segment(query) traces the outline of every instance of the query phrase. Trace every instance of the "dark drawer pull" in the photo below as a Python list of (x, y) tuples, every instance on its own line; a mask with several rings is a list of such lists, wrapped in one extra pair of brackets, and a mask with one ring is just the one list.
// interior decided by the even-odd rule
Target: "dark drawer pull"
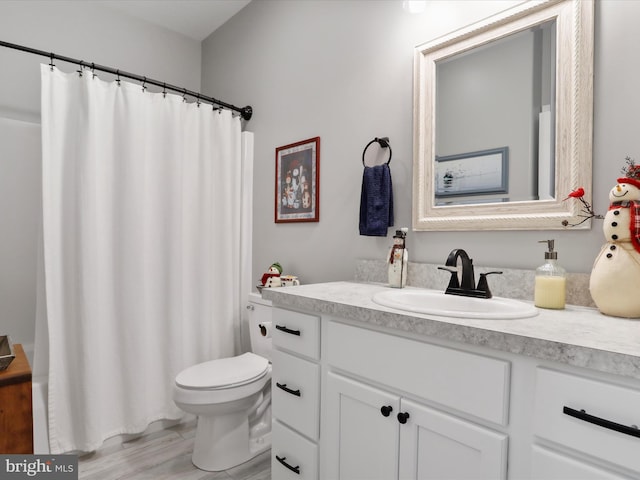
[(620, 424), (598, 417), (588, 414), (583, 410), (577, 410), (564, 406), (563, 409), (563, 413), (578, 419), (609, 429), (625, 434), (640, 438), (640, 430), (634, 426), (628, 426)]
[(276, 325), (276, 329), (289, 334), (293, 335), (300, 336), (301, 334), (300, 330), (292, 330), (288, 328), (285, 326), (280, 325)]
[(300, 473), (300, 467), (298, 466), (294, 467), (289, 464), (285, 461), (287, 457), (280, 457), (276, 455), (276, 459), (284, 466), (291, 471), (299, 475)]
[(288, 388), (287, 388), (286, 384), (281, 384), (276, 382), (276, 386), (286, 392), (292, 395), (299, 397), (301, 396), (301, 393), (299, 389), (297, 390), (292, 390)]

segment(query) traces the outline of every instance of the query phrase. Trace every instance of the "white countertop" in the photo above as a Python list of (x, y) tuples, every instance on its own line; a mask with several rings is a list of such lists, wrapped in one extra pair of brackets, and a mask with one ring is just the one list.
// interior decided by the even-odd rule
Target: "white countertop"
[(563, 310), (553, 310), (539, 309), (539, 316), (522, 319), (498, 320), (453, 318), (408, 312), (378, 305), (372, 301), (373, 295), (390, 288), (381, 284), (346, 282), (332, 282), (280, 288), (264, 289), (262, 295), (277, 306), (295, 308), (359, 321), (376, 326), (395, 329), (494, 349), (640, 379), (640, 320), (625, 319), (603, 315), (593, 308), (570, 306)]

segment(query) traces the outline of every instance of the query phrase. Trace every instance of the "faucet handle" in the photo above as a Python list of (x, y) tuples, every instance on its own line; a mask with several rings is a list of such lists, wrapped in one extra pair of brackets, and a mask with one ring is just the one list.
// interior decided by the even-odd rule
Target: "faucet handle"
[(451, 288), (455, 288), (459, 289), (460, 287), (458, 276), (458, 272), (457, 269), (451, 269), (444, 267), (440, 266), (436, 267), (440, 270), (443, 270), (448, 272), (451, 273), (451, 276), (447, 290)]
[(476, 290), (480, 291), (485, 292), (485, 298), (491, 298), (492, 294), (489, 288), (488, 283), (486, 277), (487, 275), (496, 274), (502, 274), (502, 271), (490, 271), (492, 272), (481, 273)]

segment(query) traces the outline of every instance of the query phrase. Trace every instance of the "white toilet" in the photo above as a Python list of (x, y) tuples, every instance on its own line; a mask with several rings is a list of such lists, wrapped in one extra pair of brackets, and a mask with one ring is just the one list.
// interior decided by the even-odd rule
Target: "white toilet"
[(198, 416), (195, 442), (192, 458), (193, 464), (200, 469), (208, 471), (218, 471), (225, 470), (245, 462), (271, 447), (271, 339), (263, 327), (271, 325), (271, 304), (253, 292), (249, 297), (248, 307), (251, 345), (252, 351), (238, 356), (209, 361), (185, 369), (176, 376), (173, 397), (176, 405), (184, 411)]

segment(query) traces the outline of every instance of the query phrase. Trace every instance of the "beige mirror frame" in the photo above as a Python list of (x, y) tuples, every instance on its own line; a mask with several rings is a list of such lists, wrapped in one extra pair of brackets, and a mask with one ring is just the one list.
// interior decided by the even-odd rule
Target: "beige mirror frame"
[[(539, 230), (564, 229), (563, 219), (575, 224), (584, 220), (580, 215), (580, 202), (562, 200), (576, 187), (585, 187), (585, 199), (591, 203), (592, 163), (593, 92), (594, 0), (531, 0), (484, 20), (419, 46), (415, 48), (414, 84), (413, 230), (419, 231), (504, 230)], [(556, 52), (555, 199), (498, 203), (441, 206), (435, 204), (435, 136), (436, 62), (440, 60), (554, 19), (556, 20)], [(588, 219), (575, 228), (589, 229), (592, 223)]]

